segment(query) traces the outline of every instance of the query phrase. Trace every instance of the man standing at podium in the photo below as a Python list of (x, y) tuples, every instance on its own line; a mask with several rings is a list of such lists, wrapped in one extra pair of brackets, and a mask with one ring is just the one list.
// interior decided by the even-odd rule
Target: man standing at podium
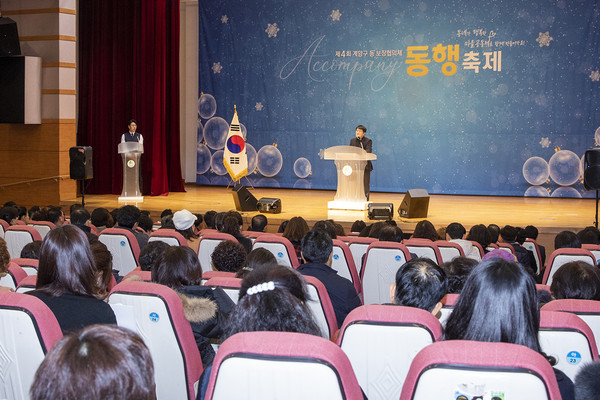
[[(355, 132), (355, 138), (351, 139), (350, 146), (359, 147), (363, 149), (368, 153), (372, 153), (372, 140), (366, 137), (365, 136), (367, 129), (364, 125), (357, 125)], [(367, 161), (365, 168), (364, 175), (364, 188), (365, 194), (367, 201), (369, 200), (370, 188), (370, 173), (373, 169), (372, 161)]]
[[(121, 143), (130, 142), (137, 142), (143, 145), (143, 136), (137, 130), (137, 122), (133, 119), (129, 120), (128, 128), (129, 128), (128, 132), (124, 133), (121, 138)], [(143, 181), (142, 178), (141, 161), (141, 157), (140, 157), (138, 169), (139, 173), (139, 186), (140, 194), (142, 191), (142, 185)]]

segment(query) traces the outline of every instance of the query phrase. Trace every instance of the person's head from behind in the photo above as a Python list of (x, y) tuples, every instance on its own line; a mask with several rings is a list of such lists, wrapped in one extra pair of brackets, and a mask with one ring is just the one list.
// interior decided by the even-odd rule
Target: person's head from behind
[(236, 236), (241, 234), (241, 231), (240, 226), (238, 220), (235, 216), (231, 215), (226, 215), (223, 219), (222, 229), (220, 230), (221, 232)]
[(353, 233), (359, 233), (366, 227), (366, 223), (364, 221), (360, 220), (356, 220), (352, 225), (350, 231)]
[(224, 240), (216, 246), (211, 256), (211, 260), (213, 268), (218, 271), (231, 272), (235, 273), (239, 270), (246, 259), (247, 255), (246, 251), (243, 245), (236, 241)]
[(144, 232), (148, 234), (152, 233), (153, 229), (153, 225), (154, 223), (151, 218), (148, 214), (141, 214), (137, 221), (138, 223), (138, 227), (142, 229)]
[(172, 209), (168, 208), (170, 209), (165, 209), (161, 212), (160, 217), (161, 218), (167, 215), (173, 215), (173, 213)]
[(463, 225), (457, 222), (453, 222), (446, 227), (446, 236), (447, 240), (463, 239), (466, 233), (466, 230)]
[(409, 261), (399, 268), (396, 274), (395, 283), (390, 286), (390, 298), (394, 304), (418, 308), (437, 314), (443, 305), (440, 302), (447, 292), (446, 287), (446, 275), (444, 271), (431, 260), (427, 258), (416, 258)]
[(288, 223), (289, 223), (289, 220), (285, 220), (281, 222), (278, 228), (277, 234), (278, 233), (284, 233)]
[(412, 238), (421, 238), (428, 239), (433, 241), (438, 240), (437, 232), (434, 226), (430, 221), (426, 220), (421, 220), (423, 221), (418, 222), (413, 233)]
[(500, 236), (503, 242), (515, 242), (517, 237), (518, 229), (510, 225), (505, 225), (500, 231)]
[(264, 232), (265, 229), (268, 223), (268, 220), (266, 216), (262, 214), (257, 214), (252, 218), (250, 227), (247, 229), (250, 231), (260, 232)]
[(8, 224), (13, 225), (17, 223), (18, 215), (18, 211), (13, 207), (7, 206), (9, 207), (4, 207), (0, 208), (0, 219), (1, 219), (7, 222)]
[(575, 391), (575, 400), (587, 400), (600, 398), (600, 362), (596, 361), (582, 366), (576, 376), (574, 381)]
[(401, 243), (403, 239), (403, 233), (402, 229), (397, 226), (386, 225), (382, 227), (379, 233), (379, 241), (397, 242)]
[(224, 339), (238, 332), (261, 331), (279, 331), (304, 333), (320, 335), (320, 330), (313, 318), (312, 313), (305, 303), (308, 299), (308, 294), (305, 282), (301, 275), (290, 268), (274, 264), (266, 264), (252, 271), (243, 279), (239, 294), (239, 299), (234, 311), (230, 314), (225, 331)]
[(552, 278), (551, 291), (556, 299), (572, 299), (595, 300), (600, 300), (600, 272), (597, 267), (591, 265), (583, 261), (572, 261), (561, 266), (554, 274)]
[(600, 231), (595, 226), (590, 226), (585, 228), (579, 232), (577, 234), (582, 244), (587, 244), (600, 245)]
[(282, 236), (286, 238), (291, 241), (300, 242), (304, 236), (309, 230), (308, 224), (306, 222), (303, 217), (297, 216), (291, 218), (286, 225), (285, 229)]
[(215, 226), (215, 217), (217, 213), (216, 211), (212, 210), (208, 211), (204, 214), (204, 221), (208, 229), (216, 229)]
[(151, 271), (159, 258), (161, 257), (164, 252), (170, 245), (162, 241), (158, 240), (149, 241), (141, 250), (139, 256), (139, 264), (142, 271)]
[(317, 263), (331, 265), (331, 258), (333, 247), (333, 243), (332, 239), (325, 231), (318, 229), (313, 229), (304, 236), (301, 242), (301, 248), (302, 256), (306, 262), (313, 263)]
[(90, 248), (95, 261), (99, 276), (98, 280), (101, 287), (108, 294), (113, 275), (112, 272), (113, 258), (111, 253), (105, 244), (96, 239), (90, 241)]
[(530, 239), (537, 240), (538, 235), (539, 233), (538, 229), (534, 226), (532, 225), (528, 225), (523, 229), (525, 237)]
[(114, 222), (112, 216), (106, 208), (97, 208), (92, 211), (91, 216), (91, 222), (94, 226), (99, 227), (106, 227), (108, 228), (113, 226)]
[(271, 264), (277, 264), (277, 261), (274, 255), (268, 250), (264, 248), (255, 248), (247, 255), (246, 259), (239, 270), (237, 271), (236, 276), (238, 278), (243, 278), (250, 272), (264, 265)]
[(176, 229), (175, 225), (173, 221), (173, 215), (167, 215), (161, 218), (161, 229)]
[(379, 239), (380, 234), (382, 229), (388, 226), (385, 222), (381, 221), (379, 221), (371, 225), (368, 235), (368, 237), (372, 238)]
[(322, 221), (317, 221), (313, 226), (312, 230), (321, 230), (327, 233), (332, 239), (336, 239), (337, 237), (334, 224), (330, 221), (326, 220), (320, 220)]
[(21, 251), (20, 256), (22, 258), (34, 259), (39, 260), (40, 256), (41, 247), (43, 242), (41, 240), (38, 240), (28, 243), (23, 247)]
[(87, 225), (92, 222), (91, 221), (91, 216), (89, 212), (85, 208), (79, 207), (81, 208), (77, 208), (71, 212), (70, 217), (70, 221), (72, 224), (79, 225)]
[(540, 353), (540, 347), (538, 339), (539, 319), (538, 299), (534, 280), (520, 264), (499, 258), (492, 258), (481, 263), (472, 271), (467, 280), (455, 307), (446, 324), (445, 338), (491, 342), (501, 342), (519, 344), (529, 348)]
[(64, 224), (65, 220), (64, 214), (61, 208), (57, 206), (53, 207), (49, 207), (48, 212), (49, 223), (50, 222), (51, 222), (57, 226)]
[(36, 372), (30, 391), (31, 400), (70, 399), (101, 399), (124, 400), (129, 399), (152, 400), (156, 399), (153, 361), (149, 350), (140, 337), (130, 330), (112, 325), (91, 325), (78, 332), (72, 333), (62, 338), (51, 348)]
[(0, 238), (0, 276), (4, 276), (8, 271), (8, 267), (11, 259), (10, 254), (8, 250), (6, 241), (2, 238)]
[(574, 233), (570, 231), (562, 231), (556, 235), (554, 243), (555, 249), (566, 248), (581, 248), (581, 242), (578, 236)]
[(447, 293), (455, 293), (459, 294), (461, 292), (465, 282), (469, 275), (478, 263), (476, 260), (466, 257), (457, 257), (445, 263), (441, 267), (446, 272), (447, 278)]
[(169, 246), (158, 259), (151, 271), (151, 277), (152, 281), (169, 287), (175, 290), (183, 286), (200, 285), (202, 278), (202, 271), (197, 254), (190, 248), (186, 246)]
[(197, 237), (194, 231), (194, 222), (198, 219), (195, 215), (189, 211), (185, 209), (173, 213), (172, 220), (176, 230), (181, 234), (187, 239), (195, 238)]
[(476, 225), (472, 226), (466, 238), (467, 240), (474, 241), (480, 244), (484, 250), (488, 247), (491, 242), (492, 244), (492, 238), (490, 233), (488, 229), (485, 225), (481, 224)]
[(67, 224), (53, 229), (46, 235), (41, 248), (36, 288), (51, 296), (59, 296), (66, 292), (70, 292), (77, 295), (90, 296), (101, 298), (105, 297), (106, 293), (99, 283), (99, 278), (102, 274), (97, 268), (86, 235), (77, 227)]
[(490, 224), (487, 228), (490, 235), (490, 243), (497, 243), (500, 236), (500, 228), (498, 225), (494, 224)]
[(140, 210), (136, 207), (132, 205), (125, 205), (119, 209), (117, 217), (117, 222), (120, 227), (124, 227), (126, 228), (133, 229), (137, 222), (141, 214)]

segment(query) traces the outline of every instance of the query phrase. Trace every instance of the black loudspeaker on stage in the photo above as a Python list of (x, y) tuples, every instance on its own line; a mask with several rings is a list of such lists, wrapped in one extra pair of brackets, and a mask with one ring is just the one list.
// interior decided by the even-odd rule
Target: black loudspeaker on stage
[(93, 178), (92, 147), (85, 146), (78, 146), (69, 148), (70, 166), (70, 178), (77, 180), (87, 180)]
[(21, 54), (19, 41), (18, 34), (17, 25), (15, 21), (9, 18), (5, 17), (0, 17), (0, 56), (12, 56)]
[(393, 218), (393, 212), (394, 208), (393, 203), (368, 203), (368, 219), (383, 219), (385, 220)]
[(425, 189), (409, 189), (405, 195), (398, 210), (400, 218), (425, 218), (427, 217), (429, 201), (429, 195)]
[(234, 200), (236, 210), (241, 211), (257, 211), (257, 199), (249, 192), (247, 188), (240, 184), (236, 184), (233, 188), (233, 192), (232, 192)]
[(600, 147), (596, 148), (591, 148), (586, 151), (584, 157), (584, 172), (583, 170), (584, 185), (585, 189), (590, 190), (600, 190)]

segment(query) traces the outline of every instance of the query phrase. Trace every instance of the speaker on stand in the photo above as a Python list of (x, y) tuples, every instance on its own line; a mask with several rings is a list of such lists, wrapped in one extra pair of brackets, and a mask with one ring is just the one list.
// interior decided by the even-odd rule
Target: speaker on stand
[(81, 181), (82, 205), (85, 206), (85, 180), (92, 179), (93, 177), (92, 147), (88, 146), (77, 146), (69, 148), (70, 166), (70, 178), (76, 180)]
[(595, 227), (598, 228), (598, 221), (599, 217), (598, 212), (600, 181), (600, 147), (596, 147), (586, 150), (584, 157), (584, 171), (583, 169), (584, 186), (586, 190), (596, 190), (596, 202)]

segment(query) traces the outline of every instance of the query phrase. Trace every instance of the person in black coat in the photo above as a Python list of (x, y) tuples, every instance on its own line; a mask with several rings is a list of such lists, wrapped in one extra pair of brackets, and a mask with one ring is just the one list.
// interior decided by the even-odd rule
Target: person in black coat
[[(372, 140), (366, 137), (367, 128), (362, 125), (357, 125), (355, 132), (355, 137), (350, 140), (350, 146), (359, 147), (363, 149), (368, 153), (372, 153)], [(367, 161), (365, 168), (364, 175), (364, 189), (367, 200), (369, 200), (370, 188), (370, 173), (373, 169), (372, 161)]]

